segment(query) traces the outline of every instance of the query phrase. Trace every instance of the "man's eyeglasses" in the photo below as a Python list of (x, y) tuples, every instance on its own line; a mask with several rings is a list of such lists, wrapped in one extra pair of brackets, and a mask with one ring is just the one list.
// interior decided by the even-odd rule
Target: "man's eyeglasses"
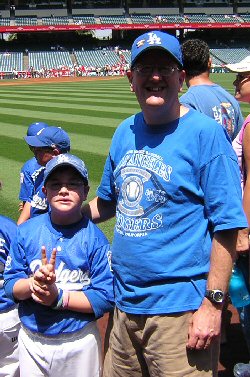
[(132, 70), (136, 71), (139, 75), (144, 76), (148, 76), (152, 74), (155, 70), (162, 76), (167, 77), (171, 76), (171, 74), (175, 71), (179, 71), (179, 68), (175, 67), (165, 66), (154, 66), (148, 65), (142, 66), (138, 65), (132, 68)]
[(76, 190), (80, 187), (84, 185), (84, 181), (74, 181), (70, 182), (48, 182), (47, 185), (48, 188), (54, 191), (58, 191), (61, 190), (62, 187), (66, 187), (68, 190), (72, 190), (72, 191)]

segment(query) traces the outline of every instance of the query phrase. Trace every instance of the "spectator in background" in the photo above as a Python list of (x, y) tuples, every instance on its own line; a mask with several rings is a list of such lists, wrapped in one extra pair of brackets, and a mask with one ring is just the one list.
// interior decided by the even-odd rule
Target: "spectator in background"
[[(232, 143), (237, 155), (241, 172), (243, 195), (243, 206), (248, 222), (248, 229), (242, 230), (242, 250), (245, 254), (239, 254), (239, 261), (238, 266), (241, 268), (247, 282), (249, 283), (249, 242), (244, 247), (245, 233), (249, 234), (250, 222), (250, 113), (246, 118), (242, 127), (238, 135)], [(230, 70), (237, 73), (234, 83), (235, 89), (235, 97), (239, 102), (250, 103), (250, 60), (246, 60), (240, 63), (226, 65)], [(249, 352), (250, 354), (250, 305), (238, 309), (243, 330)], [(239, 377), (250, 377), (250, 363), (248, 364), (239, 363), (234, 366), (234, 376)]]
[(186, 73), (186, 83), (189, 90), (181, 96), (180, 101), (183, 105), (193, 108), (215, 119), (218, 123), (222, 125), (232, 140), (236, 137), (243, 123), (243, 119), (239, 104), (235, 98), (223, 88), (219, 85), (210, 80), (210, 70), (212, 63), (210, 55), (209, 47), (205, 41), (198, 39), (191, 39), (186, 41), (182, 44), (183, 62), (183, 66)]

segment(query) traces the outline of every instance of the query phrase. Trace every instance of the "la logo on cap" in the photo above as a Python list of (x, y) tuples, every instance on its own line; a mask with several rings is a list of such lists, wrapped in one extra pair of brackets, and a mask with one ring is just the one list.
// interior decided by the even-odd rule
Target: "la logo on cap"
[(146, 43), (148, 43), (150, 45), (155, 45), (153, 44), (160, 45), (161, 45), (161, 38), (154, 33), (153, 32), (149, 32), (148, 34), (149, 38), (147, 40), (143, 39), (137, 42), (137, 48), (141, 47)]
[(156, 44), (160, 45), (161, 43), (161, 38), (154, 33), (153, 32), (149, 32), (151, 33), (148, 33), (149, 37), (148, 41), (147, 39), (148, 44), (152, 45)]

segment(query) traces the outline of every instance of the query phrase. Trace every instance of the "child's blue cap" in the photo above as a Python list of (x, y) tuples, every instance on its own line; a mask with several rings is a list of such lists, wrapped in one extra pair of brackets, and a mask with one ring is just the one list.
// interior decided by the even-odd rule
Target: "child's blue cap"
[(88, 172), (84, 162), (79, 158), (76, 156), (69, 153), (65, 153), (52, 158), (46, 165), (46, 167), (44, 173), (44, 186), (47, 181), (49, 177), (58, 167), (65, 166), (69, 166), (75, 169), (81, 175), (84, 180), (88, 183)]
[(30, 126), (28, 128), (27, 132), (27, 136), (35, 136), (40, 130), (44, 128), (49, 127), (49, 125), (43, 122), (37, 122), (30, 124)]
[(28, 145), (32, 147), (43, 147), (58, 148), (61, 152), (66, 152), (70, 150), (70, 140), (68, 135), (64, 130), (59, 127), (51, 126), (43, 128), (41, 130), (37, 132), (35, 136), (27, 136), (24, 138)]
[(181, 68), (183, 65), (181, 47), (177, 38), (165, 32), (160, 31), (156, 30), (157, 31), (150, 31), (138, 37), (134, 42), (132, 46), (131, 53), (131, 66), (132, 68), (138, 58), (142, 53), (151, 49), (160, 49), (166, 51), (178, 64)]

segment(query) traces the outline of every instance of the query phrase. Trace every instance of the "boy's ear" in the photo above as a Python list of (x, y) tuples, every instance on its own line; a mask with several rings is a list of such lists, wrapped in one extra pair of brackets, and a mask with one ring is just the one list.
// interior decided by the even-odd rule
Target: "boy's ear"
[(43, 194), (47, 196), (47, 191), (44, 185), (42, 188), (42, 192), (45, 193)]
[(61, 154), (60, 150), (58, 148), (54, 148), (53, 151), (54, 156), (57, 156)]
[(87, 185), (88, 186), (84, 186), (84, 192), (85, 196), (84, 200), (86, 200), (90, 189), (91, 188)]

